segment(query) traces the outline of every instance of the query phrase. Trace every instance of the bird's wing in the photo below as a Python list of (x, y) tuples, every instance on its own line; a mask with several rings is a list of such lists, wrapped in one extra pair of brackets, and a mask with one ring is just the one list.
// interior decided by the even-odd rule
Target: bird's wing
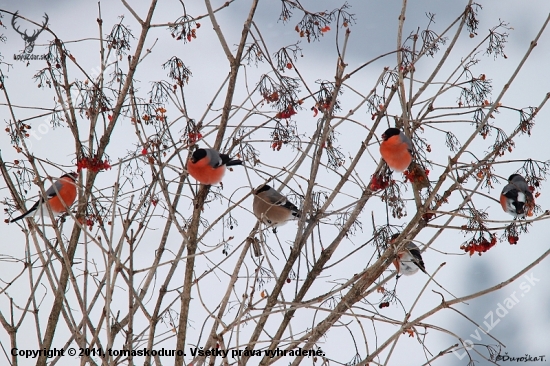
[(293, 216), (300, 218), (301, 214), (297, 206), (296, 206), (285, 198), (285, 202), (282, 206), (291, 211)]
[(522, 178), (523, 179), (515, 179), (508, 185), (510, 185), (526, 195), (527, 198), (532, 200), (533, 198), (531, 191), (526, 181)]
[(53, 185), (46, 190), (46, 199), (49, 199), (56, 196), (57, 194), (61, 189), (63, 185), (63, 183), (61, 180), (57, 180)]
[[(268, 190), (260, 192), (257, 196), (257, 199), (261, 201), (268, 206), (264, 207), (259, 202), (257, 203), (258, 211), (266, 212), (270, 212), (270, 216), (276, 215), (277, 211), (284, 215), (292, 214), (292, 216), (300, 218), (301, 214), (296, 206), (291, 202), (283, 195), (271, 187)], [(279, 209), (284, 209), (282, 211)]]
[(407, 243), (407, 248), (409, 252), (412, 256), (414, 258), (413, 261), (422, 271), (426, 273), (425, 267), (421, 254), (420, 249), (413, 243)]
[(223, 165), (223, 160), (221, 154), (215, 150), (211, 149), (205, 149), (207, 154), (207, 158), (209, 159), (209, 165), (215, 168), (219, 167), (219, 166)]
[(298, 208), (293, 203), (288, 200), (286, 196), (284, 196), (275, 190), (274, 189), (270, 189), (270, 190), (266, 192), (266, 196), (267, 196), (270, 203), (276, 206), (284, 207), (285, 208), (293, 212), (293, 214), (298, 213), (298, 218), (299, 216)]
[(502, 195), (508, 198), (516, 200), (518, 196), (518, 191), (512, 184), (508, 184), (503, 188)]
[(262, 197), (268, 201), (268, 203), (269, 203), (273, 205), (286, 207), (286, 206), (288, 202), (287, 198), (271, 187), (269, 190), (265, 191), (264, 197)]
[(413, 145), (411, 139), (408, 137), (402, 132), (401, 131), (400, 136), (402, 141), (408, 145), (408, 150), (412, 152), (413, 150)]

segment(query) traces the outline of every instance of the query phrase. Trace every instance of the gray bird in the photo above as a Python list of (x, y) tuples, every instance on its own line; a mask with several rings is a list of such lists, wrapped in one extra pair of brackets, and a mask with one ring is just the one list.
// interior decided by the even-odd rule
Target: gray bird
[(509, 183), (503, 189), (500, 198), (501, 205), (504, 211), (514, 216), (524, 217), (527, 210), (527, 215), (529, 216), (535, 204), (533, 196), (525, 179), (520, 174), (512, 174), (508, 180)]
[[(417, 245), (409, 241), (404, 249), (398, 253), (396, 258), (393, 261), (394, 266), (395, 266), (398, 273), (398, 279), (400, 275), (408, 276), (418, 273), (419, 268), (422, 272), (427, 273), (425, 267), (421, 254), (421, 252)], [(400, 234), (401, 233), (397, 233), (392, 236), (390, 240), (390, 244), (395, 244), (395, 241)]]
[(276, 231), (276, 227), (283, 225), (293, 217), (299, 218), (301, 214), (297, 207), (284, 196), (267, 184), (263, 184), (254, 191), (253, 212), (256, 217), (267, 225), (273, 227), (274, 234)]

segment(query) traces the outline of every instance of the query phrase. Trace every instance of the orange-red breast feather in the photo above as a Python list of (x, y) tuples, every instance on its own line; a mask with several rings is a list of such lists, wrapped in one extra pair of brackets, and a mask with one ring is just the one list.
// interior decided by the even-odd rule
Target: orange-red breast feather
[(412, 144), (409, 138), (401, 131), (395, 128), (388, 128), (382, 136), (383, 141), (380, 146), (380, 152), (384, 160), (391, 169), (398, 172), (402, 172), (406, 170), (412, 161)]

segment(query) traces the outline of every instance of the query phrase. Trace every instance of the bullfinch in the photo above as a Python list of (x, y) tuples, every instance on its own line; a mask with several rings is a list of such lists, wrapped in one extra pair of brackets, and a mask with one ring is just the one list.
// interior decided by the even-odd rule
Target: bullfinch
[[(422, 272), (426, 273), (425, 266), (422, 258), (420, 250), (414, 243), (410, 242), (406, 245), (405, 249), (397, 253), (397, 258), (392, 261), (398, 273), (398, 278), (402, 275), (410, 276), (418, 272), (419, 268)], [(395, 244), (395, 240), (399, 235), (399, 233), (392, 235), (390, 242), (391, 244)]]
[(46, 197), (40, 199), (25, 213), (11, 220), (12, 223), (24, 218), (34, 216), (38, 211), (43, 216), (48, 216), (48, 210), (43, 203), (47, 202), (55, 216), (59, 215), (67, 211), (67, 210), (74, 202), (77, 196), (76, 180), (78, 177), (78, 173), (72, 172), (62, 176), (50, 187), (46, 191)]
[(254, 215), (260, 220), (266, 224), (273, 227), (273, 232), (276, 233), (276, 227), (284, 224), (293, 217), (299, 218), (301, 214), (297, 207), (284, 196), (267, 184), (263, 184), (254, 190), (253, 211)]
[(187, 164), (187, 170), (191, 176), (204, 185), (211, 185), (220, 183), (225, 173), (226, 166), (242, 165), (242, 161), (230, 158), (228, 155), (219, 153), (219, 152), (213, 149), (204, 149), (200, 148), (193, 153)]
[(518, 174), (512, 174), (508, 179), (508, 184), (504, 187), (500, 196), (500, 202), (504, 211), (514, 216), (523, 216), (527, 213), (530, 217), (535, 204), (534, 198), (524, 178)]
[(403, 132), (396, 128), (389, 128), (381, 136), (383, 141), (380, 145), (380, 152), (383, 159), (391, 169), (398, 172), (402, 172), (406, 170), (412, 161), (412, 151), (413, 147), (411, 141)]

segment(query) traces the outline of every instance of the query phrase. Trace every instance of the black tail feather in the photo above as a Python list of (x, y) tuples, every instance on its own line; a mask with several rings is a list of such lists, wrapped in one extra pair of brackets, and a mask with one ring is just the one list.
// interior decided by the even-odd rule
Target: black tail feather
[(226, 163), (225, 164), (226, 166), (230, 166), (241, 165), (244, 163), (242, 161), (237, 159), (232, 159), (234, 160), (230, 160)]
[(28, 212), (25, 213), (11, 220), (10, 219), (10, 223), (12, 223), (17, 221), (25, 217), (28, 213)]
[(28, 211), (17, 217), (11, 220), (10, 223), (12, 223), (22, 219), (26, 217), (33, 212), (38, 208), (40, 201), (39, 199)]
[(284, 207), (292, 211), (292, 215), (297, 218), (299, 218), (301, 217), (301, 213), (297, 207), (292, 203), (288, 201), (286, 201), (286, 202), (283, 207)]
[(242, 165), (242, 161), (237, 159), (233, 159), (228, 156), (230, 155), (224, 154), (219, 154), (222, 160), (222, 164), (227, 166)]

